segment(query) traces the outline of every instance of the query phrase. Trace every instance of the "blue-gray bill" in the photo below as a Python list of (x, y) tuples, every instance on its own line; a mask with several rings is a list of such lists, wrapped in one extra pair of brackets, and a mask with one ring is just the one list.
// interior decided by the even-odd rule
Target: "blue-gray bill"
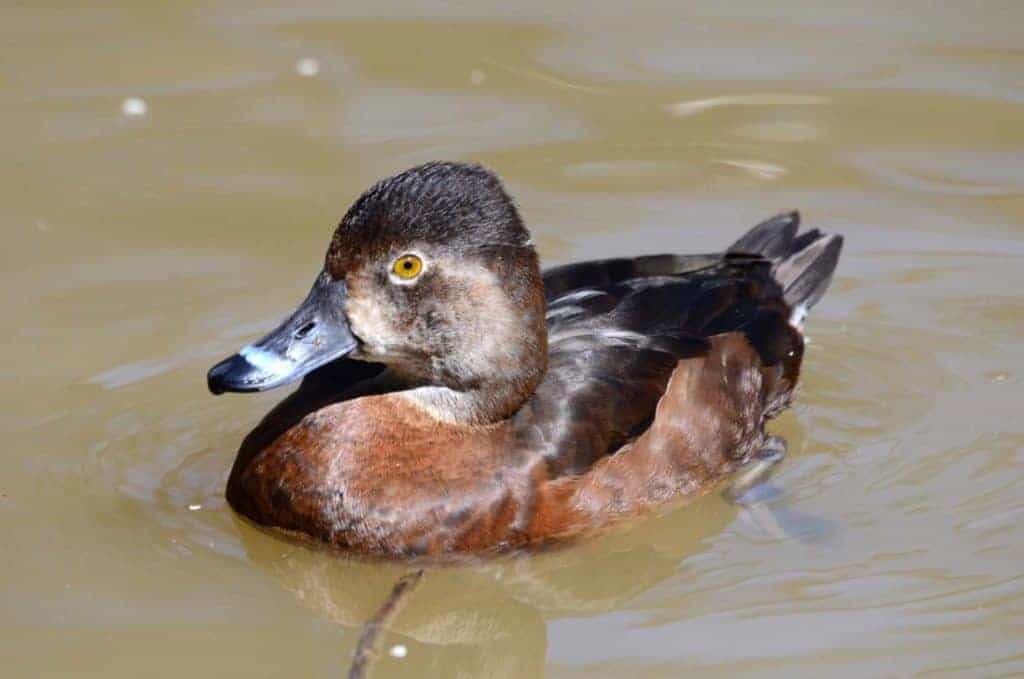
[(325, 272), (321, 272), (306, 298), (293, 313), (274, 330), (258, 341), (244, 347), (237, 353), (214, 365), (209, 371), (207, 377), (208, 388), (213, 393), (263, 391), (291, 383), (329, 362), (351, 353), (358, 345), (344, 312), (347, 291), (344, 280), (334, 280)]

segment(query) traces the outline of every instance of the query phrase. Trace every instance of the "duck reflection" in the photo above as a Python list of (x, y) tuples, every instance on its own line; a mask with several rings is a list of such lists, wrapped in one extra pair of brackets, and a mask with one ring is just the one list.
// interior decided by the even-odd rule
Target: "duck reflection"
[[(730, 524), (736, 511), (714, 496), (683, 510), (625, 527), (583, 543), (536, 554), (520, 554), (491, 561), (428, 566), (417, 588), (411, 592), (384, 635), (384, 650), (374, 666), (372, 676), (514, 677), (543, 676), (547, 651), (547, 620), (619, 609), (638, 595), (679, 574), (681, 561), (702, 550), (706, 540)], [(274, 578), (303, 606), (346, 629), (343, 643), (353, 649), (365, 623), (376, 613), (398, 579), (415, 566), (352, 560), (332, 551), (302, 543), (283, 553), (280, 536), (236, 517), (237, 528), (250, 560)], [(399, 645), (409, 649), (406, 658), (394, 659), (385, 651)]]

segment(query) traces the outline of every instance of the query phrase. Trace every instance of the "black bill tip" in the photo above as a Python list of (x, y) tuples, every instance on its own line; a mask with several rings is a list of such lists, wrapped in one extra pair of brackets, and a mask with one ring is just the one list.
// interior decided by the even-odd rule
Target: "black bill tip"
[(243, 356), (239, 354), (235, 354), (213, 366), (207, 373), (207, 385), (210, 392), (216, 396), (226, 392), (254, 392), (265, 388), (266, 376)]

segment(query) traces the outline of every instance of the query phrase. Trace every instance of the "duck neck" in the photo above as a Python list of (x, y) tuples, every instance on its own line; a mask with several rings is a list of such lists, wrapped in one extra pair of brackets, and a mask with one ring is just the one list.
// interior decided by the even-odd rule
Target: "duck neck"
[(508, 380), (497, 384), (491, 383), (483, 387), (468, 389), (456, 389), (451, 387), (432, 385), (417, 387), (402, 392), (403, 397), (409, 399), (419, 408), (430, 414), (433, 419), (452, 424), (471, 425), (489, 424), (503, 420), (514, 414), (525, 402), (533, 392), (540, 380), (541, 373), (536, 380), (523, 381), (517, 380)]
[(528, 311), (514, 315), (521, 324), (511, 331), (497, 322), (485, 339), (480, 339), (471, 346), (467, 343), (462, 346), (457, 360), (441, 361), (442, 368), (421, 381), (410, 381), (412, 388), (404, 392), (407, 398), (439, 420), (452, 423), (479, 424), (498, 422), (511, 416), (527, 401), (543, 380), (547, 367), (547, 341), (544, 296), (538, 292), (538, 298)]

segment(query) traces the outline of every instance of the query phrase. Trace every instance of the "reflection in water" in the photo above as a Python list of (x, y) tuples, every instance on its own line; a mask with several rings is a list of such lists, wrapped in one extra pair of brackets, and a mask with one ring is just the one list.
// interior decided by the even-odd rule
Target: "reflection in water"
[[(679, 522), (667, 516), (639, 523), (583, 545), (539, 555), (523, 555), (457, 566), (427, 568), (423, 579), (392, 624), (386, 647), (397, 642), (409, 646), (409, 663), (421, 663), (427, 657), (429, 666), (416, 664), (416, 672), (442, 671), (447, 676), (521, 677), (542, 675), (548, 646), (546, 619), (613, 610), (674, 575), (681, 560), (700, 548), (702, 540), (727, 524), (730, 513), (697, 511), (700, 520), (685, 522), (687, 530), (679, 531)], [(332, 552), (302, 546), (282, 551), (281, 538), (236, 519), (248, 558), (273, 577), (305, 607), (357, 634), (385, 599), (397, 580), (411, 566), (347, 560)], [(379, 664), (399, 662), (381, 657)]]

